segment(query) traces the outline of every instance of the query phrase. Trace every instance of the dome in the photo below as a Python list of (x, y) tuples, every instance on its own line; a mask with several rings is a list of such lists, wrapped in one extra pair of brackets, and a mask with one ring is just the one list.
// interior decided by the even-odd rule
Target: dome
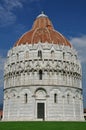
[(22, 44), (32, 44), (36, 43), (35, 44), (39, 42), (43, 43), (47, 43), (45, 42), (50, 43), (59, 44), (67, 46), (70, 46), (71, 48), (71, 45), (67, 39), (61, 34), (55, 30), (50, 20), (47, 15), (46, 15), (42, 13), (43, 14), (38, 15), (38, 16), (34, 22), (33, 26), (31, 30), (22, 35), (16, 43), (15, 46), (18, 46)]

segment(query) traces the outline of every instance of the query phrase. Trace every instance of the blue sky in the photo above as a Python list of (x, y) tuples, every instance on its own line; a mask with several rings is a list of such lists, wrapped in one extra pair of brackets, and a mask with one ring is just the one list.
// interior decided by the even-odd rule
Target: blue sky
[(14, 44), (21, 35), (28, 30), (30, 30), (36, 17), (43, 11), (49, 17), (53, 24), (55, 29), (57, 30), (65, 36), (66, 36), (76, 49), (78, 53), (82, 64), (83, 80), (83, 87), (84, 103), (84, 107), (86, 107), (86, 0), (0, 0), (0, 103), (2, 103), (3, 91), (3, 65), (6, 58), (6, 54), (9, 49), (13, 47)]

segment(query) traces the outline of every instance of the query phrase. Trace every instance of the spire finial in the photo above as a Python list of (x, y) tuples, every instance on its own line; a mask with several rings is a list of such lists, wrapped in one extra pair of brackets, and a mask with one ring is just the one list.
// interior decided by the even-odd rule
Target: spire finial
[(44, 14), (44, 11), (42, 11), (41, 14)]
[(40, 15), (37, 16), (37, 18), (42, 17), (49, 17), (43, 13), (45, 12), (43, 10)]

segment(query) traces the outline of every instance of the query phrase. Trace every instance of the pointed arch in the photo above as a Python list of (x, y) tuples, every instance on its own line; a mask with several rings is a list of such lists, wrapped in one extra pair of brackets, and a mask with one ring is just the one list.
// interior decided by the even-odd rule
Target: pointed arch
[(38, 50), (38, 57), (42, 58), (42, 51), (40, 50)]
[(39, 80), (42, 80), (42, 77), (43, 73), (41, 69), (39, 71)]
[(28, 101), (28, 94), (26, 92), (24, 96), (25, 103), (29, 102)]
[(54, 103), (57, 103), (57, 93), (55, 93), (54, 96)]

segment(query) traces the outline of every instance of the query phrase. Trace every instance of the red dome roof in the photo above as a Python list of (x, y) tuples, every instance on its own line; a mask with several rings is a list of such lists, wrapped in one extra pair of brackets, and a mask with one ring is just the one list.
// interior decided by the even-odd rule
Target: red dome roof
[(71, 48), (71, 45), (67, 39), (61, 34), (55, 30), (51, 22), (47, 16), (42, 13), (42, 14), (39, 15), (34, 22), (32, 29), (21, 36), (19, 40), (16, 42), (15, 46), (17, 46), (23, 44), (32, 44), (40, 42), (42, 43), (49, 42), (47, 43), (59, 44), (67, 46), (70, 46)]

